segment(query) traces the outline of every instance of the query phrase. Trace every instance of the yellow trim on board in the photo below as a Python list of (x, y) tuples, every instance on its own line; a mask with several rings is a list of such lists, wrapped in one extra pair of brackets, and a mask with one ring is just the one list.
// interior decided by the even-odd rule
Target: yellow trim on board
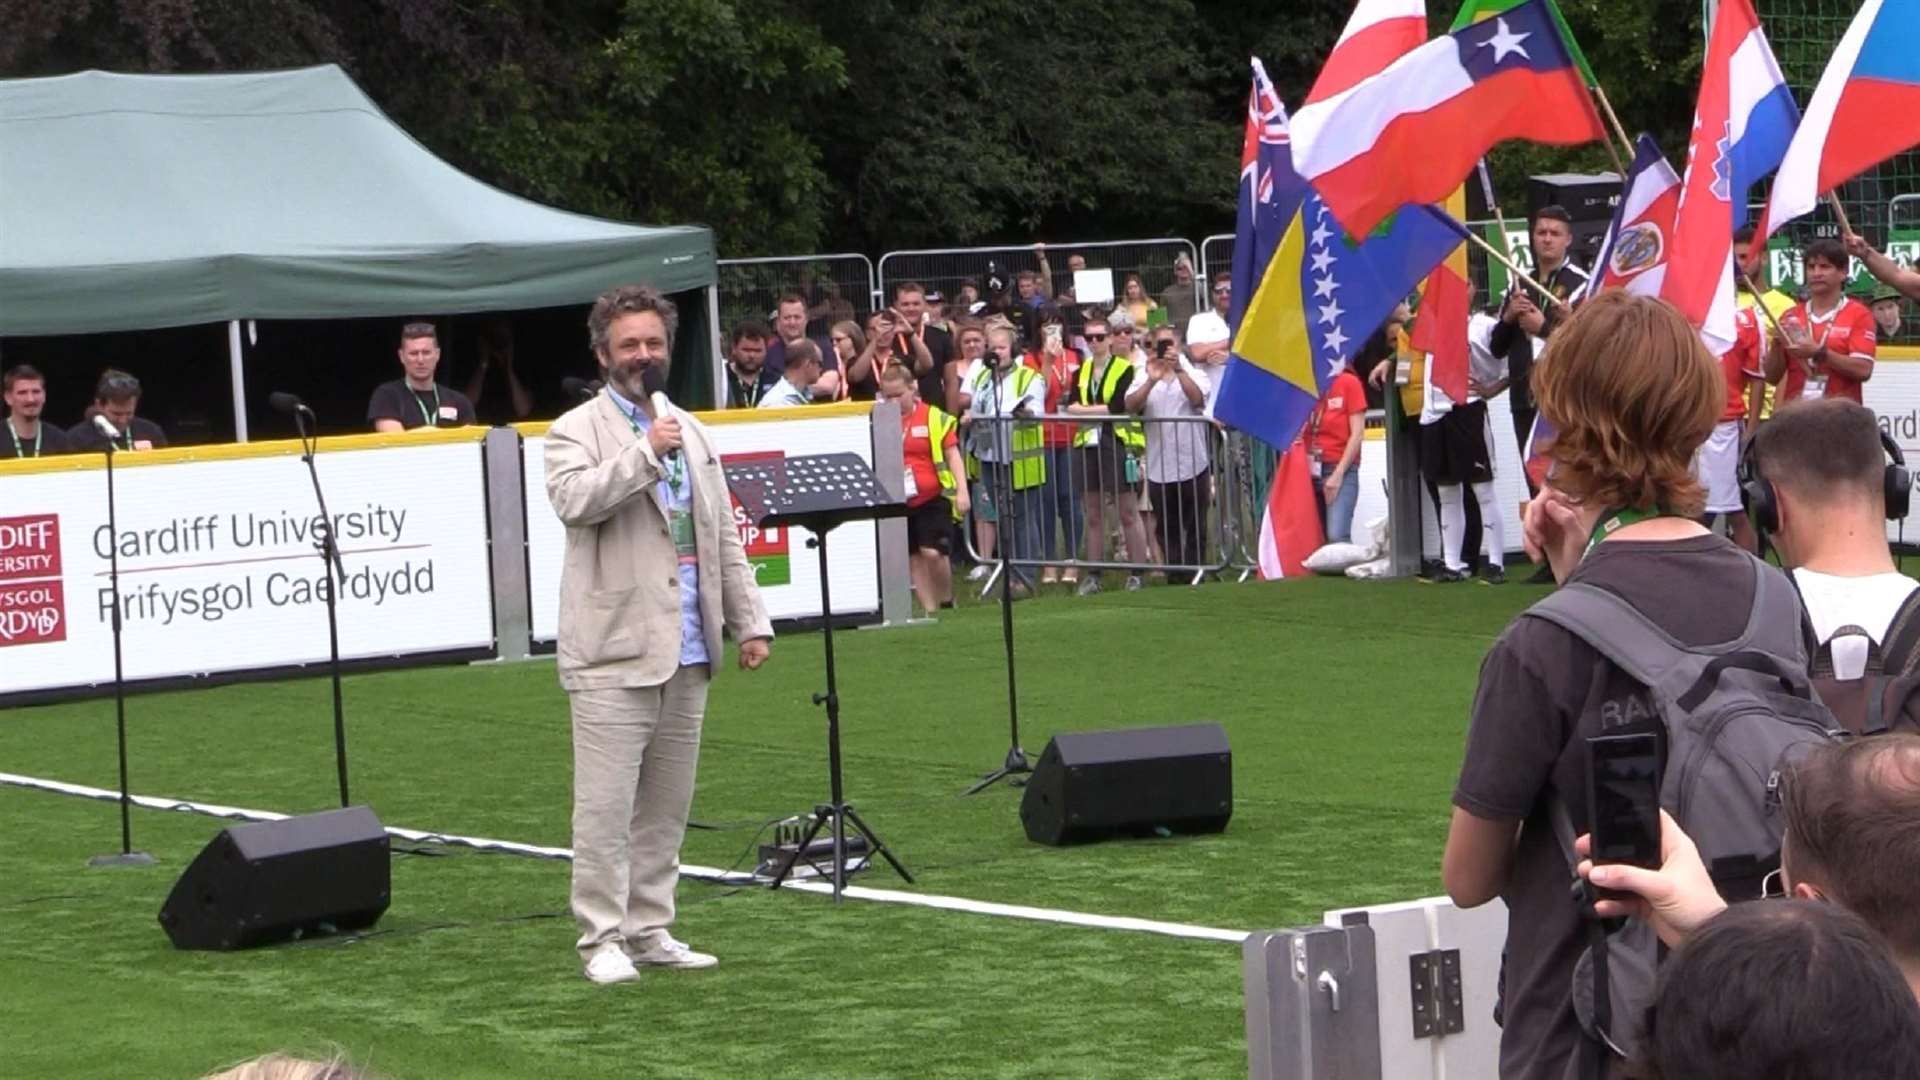
[[(852, 417), (864, 417), (870, 414), (876, 403), (871, 401), (847, 401), (828, 404), (766, 409), (737, 409), (698, 411), (691, 414), (698, 420), (707, 426), (789, 420), (813, 420)], [(544, 437), (551, 425), (550, 421), (519, 422), (513, 426), (524, 438)]]
[[(233, 460), (299, 455), (303, 445), (296, 439), (237, 443), (224, 443), (138, 451), (120, 451), (116, 468), (126, 468), (194, 462)], [(482, 442), (490, 428), (478, 426), (455, 428), (422, 428), (400, 433), (375, 433), (322, 437), (318, 442), (319, 452), (356, 451), (410, 446)], [(104, 454), (99, 452), (53, 454), (40, 458), (0, 460), (0, 476), (105, 469)]]
[(1887, 344), (1878, 346), (1875, 358), (1904, 362), (1920, 361), (1920, 346), (1908, 345)]

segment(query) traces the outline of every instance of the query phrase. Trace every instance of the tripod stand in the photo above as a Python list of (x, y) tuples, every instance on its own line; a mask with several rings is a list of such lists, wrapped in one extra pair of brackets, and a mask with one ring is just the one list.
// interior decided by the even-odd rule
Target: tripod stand
[(872, 471), (855, 454), (842, 453), (727, 466), (728, 483), (750, 517), (762, 526), (802, 527), (814, 534), (807, 544), (816, 550), (821, 593), (826, 691), (812, 695), (813, 703), (826, 709), (830, 800), (815, 806), (811, 823), (775, 874), (769, 887), (779, 888), (822, 830), (831, 827), (833, 896), (839, 902), (846, 883), (846, 836), (849, 825), (867, 842), (867, 853), (855, 870), (866, 868), (878, 852), (907, 883), (914, 877), (845, 798), (840, 740), (840, 701), (837, 689), (827, 538), (832, 529), (847, 522), (905, 516), (909, 508), (879, 491)]

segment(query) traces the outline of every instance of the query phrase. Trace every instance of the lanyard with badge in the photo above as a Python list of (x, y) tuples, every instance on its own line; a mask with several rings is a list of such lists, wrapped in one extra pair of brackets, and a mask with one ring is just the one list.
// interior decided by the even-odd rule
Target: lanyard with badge
[(1642, 510), (1631, 508), (1626, 508), (1617, 511), (1597, 523), (1582, 554), (1583, 558), (1588, 554), (1601, 542), (1622, 528), (1667, 515), (1658, 510)]
[(32, 450), (31, 454), (26, 453), (26, 446), (10, 422), (7, 428), (13, 439), (16, 458), (40, 457), (43, 437), (45, 428), (44, 424), (37, 425), (35, 434), (31, 444)]
[[(664, 465), (666, 483), (670, 492), (670, 497), (661, 501), (668, 517), (670, 532), (677, 556), (682, 563), (694, 561), (697, 557), (696, 536), (690, 504), (681, 506), (681, 487), (686, 474), (685, 451), (669, 455)], [(616, 400), (615, 404), (620, 410), (636, 437), (645, 439), (648, 435), (634, 415)]]
[(409, 391), (422, 415), (425, 426), (437, 428), (441, 405), (437, 382), (432, 389), (434, 407), (430, 414), (420, 393), (409, 387)]

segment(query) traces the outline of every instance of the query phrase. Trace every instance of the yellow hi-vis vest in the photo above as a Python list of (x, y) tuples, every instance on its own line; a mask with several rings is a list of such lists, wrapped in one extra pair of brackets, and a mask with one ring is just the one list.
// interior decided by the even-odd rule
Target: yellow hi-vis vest
[[(1016, 491), (1037, 486), (1045, 481), (1045, 452), (1041, 427), (1037, 421), (1013, 422), (1011, 449), (1013, 485)], [(1023, 396), (1039, 374), (1016, 360), (1013, 368), (1011, 394), (1016, 398)], [(985, 392), (994, 375), (991, 367), (984, 367), (975, 382), (975, 396)], [(996, 444), (999, 439), (990, 436)]]
[[(1098, 396), (1090, 393), (1094, 372), (1094, 363), (1090, 360), (1082, 363), (1078, 375), (1078, 398), (1082, 403), (1112, 405), (1120, 378), (1134, 368), (1131, 360), (1123, 357), (1109, 357)], [(1146, 441), (1143, 426), (1138, 420), (1112, 423), (1113, 432), (1123, 445), (1144, 452)], [(1072, 441), (1075, 448), (1091, 445), (1097, 437), (1098, 425), (1088, 424), (1077, 430)]]
[(951, 499), (957, 492), (957, 484), (944, 456), (943, 444), (947, 434), (957, 427), (957, 419), (931, 403), (928, 407), (928, 421), (927, 426), (930, 451), (943, 494)]

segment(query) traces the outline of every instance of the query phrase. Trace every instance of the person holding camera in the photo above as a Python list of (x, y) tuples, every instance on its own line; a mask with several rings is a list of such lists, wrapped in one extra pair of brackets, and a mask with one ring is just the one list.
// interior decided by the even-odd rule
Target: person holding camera
[[(1589, 583), (1631, 606), (1684, 648), (1734, 641), (1745, 632), (1765, 574), (1779, 573), (1697, 523), (1705, 498), (1691, 471), (1692, 457), (1716, 424), (1727, 394), (1722, 371), (1681, 314), (1662, 300), (1609, 289), (1588, 300), (1561, 328), (1530, 374), (1541, 412), (1556, 428), (1549, 485), (1527, 510), (1527, 547), (1561, 582)], [(1455, 904), (1469, 909), (1501, 896), (1508, 910), (1500, 1065), (1502, 1077), (1577, 1077), (1590, 1050), (1573, 1002), (1573, 971), (1587, 931), (1581, 906), (1568, 891), (1568, 861), (1552, 822), (1558, 807), (1580, 833), (1588, 828), (1588, 736), (1648, 733), (1666, 743), (1660, 701), (1584, 638), (1555, 622), (1523, 614), (1505, 629), (1482, 663), (1442, 864), (1443, 881)], [(1797, 616), (1791, 625), (1763, 629), (1755, 645), (1787, 656), (1796, 653)]]
[[(1047, 561), (1078, 559), (1083, 521), (1081, 501), (1072, 481), (1075, 423), (1049, 422), (1042, 425), (1048, 468), (1041, 495), (1041, 549)], [(1040, 309), (1036, 316), (1040, 326), (1039, 349), (1023, 358), (1023, 363), (1040, 371), (1045, 380), (1045, 413), (1060, 414), (1072, 396), (1081, 362), (1080, 354), (1066, 342), (1066, 325), (1060, 313), (1051, 303)], [(1062, 571), (1050, 565), (1042, 570), (1041, 584), (1078, 584), (1078, 569), (1069, 567)]]
[(1174, 328), (1164, 324), (1153, 330), (1144, 379), (1138, 379), (1124, 400), (1129, 413), (1167, 422), (1146, 425), (1145, 473), (1153, 506), (1157, 507), (1160, 545), (1168, 567), (1188, 568), (1197, 581), (1203, 564), (1210, 490), (1210, 425), (1201, 422), (1208, 391), (1207, 376), (1180, 352)]

